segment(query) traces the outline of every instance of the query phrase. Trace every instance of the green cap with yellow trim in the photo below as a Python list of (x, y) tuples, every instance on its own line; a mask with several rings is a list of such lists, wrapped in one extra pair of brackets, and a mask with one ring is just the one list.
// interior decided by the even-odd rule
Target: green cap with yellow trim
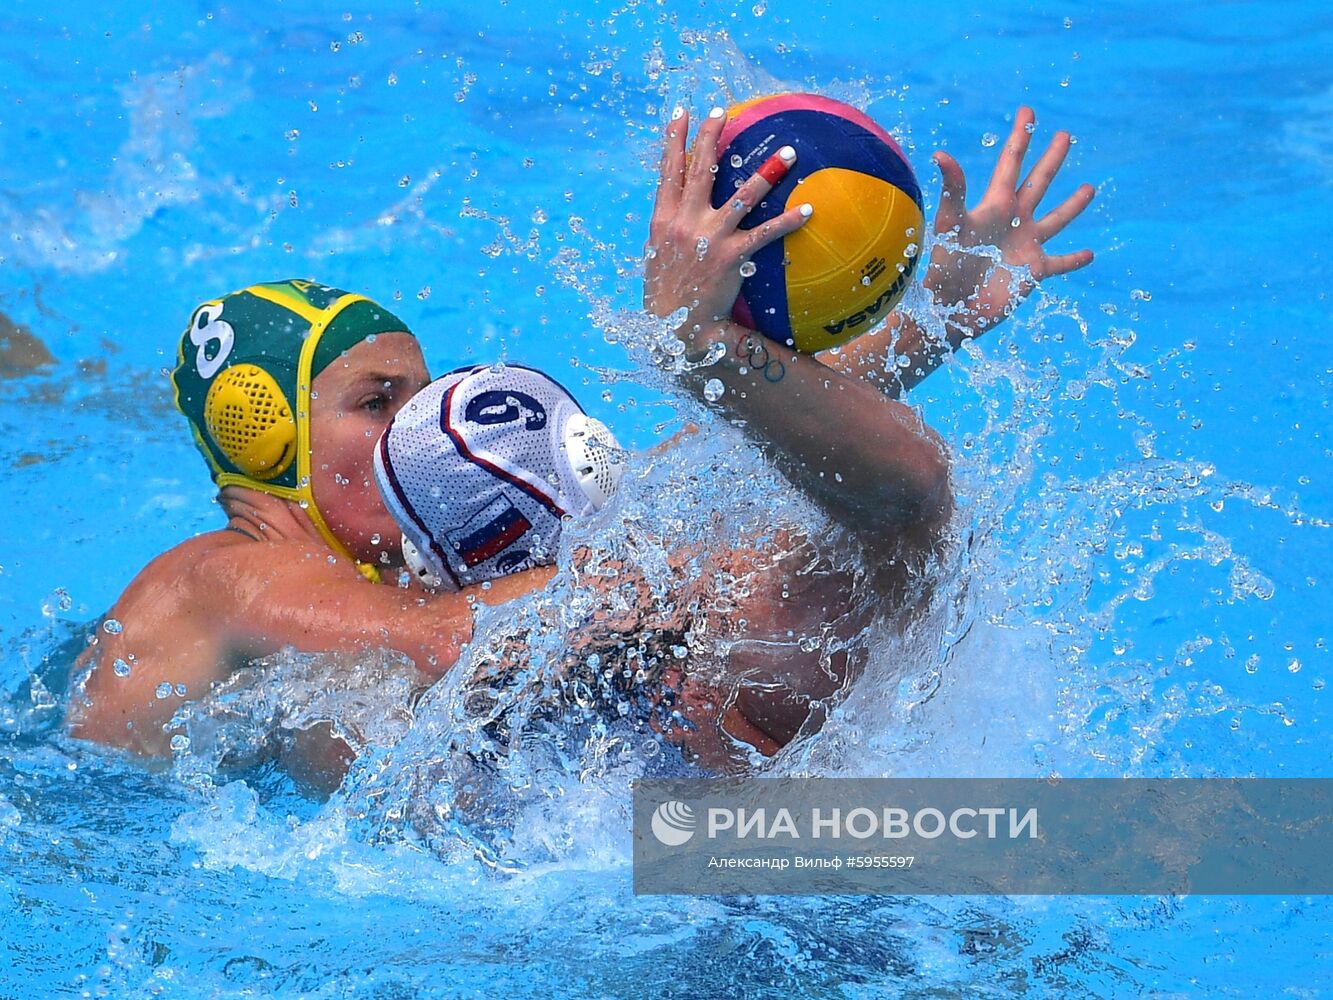
[(310, 388), (315, 377), (344, 352), (371, 336), (408, 329), (397, 316), (365, 297), (309, 281), (289, 280), (252, 286), (199, 305), (181, 339), (177, 365), (172, 375), (177, 407), (186, 416), (218, 486), (239, 485), (302, 503), (316, 526), (335, 551), (349, 554), (324, 523), (310, 489)]

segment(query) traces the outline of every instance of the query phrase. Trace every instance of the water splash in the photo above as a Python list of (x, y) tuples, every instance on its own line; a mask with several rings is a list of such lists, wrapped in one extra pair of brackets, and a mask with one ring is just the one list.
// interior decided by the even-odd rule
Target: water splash
[(48, 269), (77, 274), (98, 273), (121, 263), (128, 243), (161, 211), (207, 203), (218, 222), (211, 245), (220, 250), (218, 236), (249, 244), (263, 232), (262, 215), (270, 207), (233, 188), (210, 146), (207, 119), (227, 115), (233, 103), (247, 98), (244, 69), (231, 64), (224, 56), (215, 54), (179, 70), (136, 77), (120, 88), (121, 102), (128, 118), (128, 130), (112, 160), (111, 173), (97, 186), (68, 191), (59, 178), (8, 191), (0, 203), (0, 224), (16, 236), (4, 255), (10, 263), (36, 270)]

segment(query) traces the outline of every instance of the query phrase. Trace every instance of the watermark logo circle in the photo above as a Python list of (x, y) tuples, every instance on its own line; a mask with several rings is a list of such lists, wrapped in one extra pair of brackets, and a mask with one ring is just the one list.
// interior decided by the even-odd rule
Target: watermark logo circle
[(653, 814), (651, 822), (652, 832), (659, 842), (668, 847), (680, 847), (691, 839), (695, 831), (696, 821), (693, 811), (686, 803), (675, 800), (660, 804)]

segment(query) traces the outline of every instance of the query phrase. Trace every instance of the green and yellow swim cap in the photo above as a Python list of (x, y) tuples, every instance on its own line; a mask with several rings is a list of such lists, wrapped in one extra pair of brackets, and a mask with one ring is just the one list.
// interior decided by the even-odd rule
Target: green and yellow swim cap
[[(319, 511), (311, 491), (310, 419), (311, 385), (316, 376), (344, 352), (372, 335), (408, 330), (400, 319), (366, 297), (308, 281), (290, 280), (252, 286), (199, 305), (181, 339), (177, 365), (172, 374), (177, 408), (186, 416), (218, 486), (239, 485), (301, 503), (322, 536), (335, 551), (352, 558), (345, 546), (332, 534)], [(372, 577), (374, 568), (362, 565), (362, 572)]]

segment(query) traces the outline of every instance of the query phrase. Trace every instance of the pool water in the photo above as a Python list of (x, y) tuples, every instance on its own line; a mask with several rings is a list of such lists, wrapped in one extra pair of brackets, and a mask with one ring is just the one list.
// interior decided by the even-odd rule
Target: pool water
[[(769, 1), (467, 5), (268, 3), (52, 6), (19, 0), (0, 9), (0, 311), (50, 351), (0, 331), (0, 456), (9, 493), (0, 574), (0, 996), (472, 996), (1323, 995), (1330, 986), (1330, 907), (1324, 898), (636, 897), (631, 893), (627, 787), (653, 749), (544, 732), (479, 816), (438, 811), (459, 784), (455, 686), (447, 682), (327, 800), (302, 794), (268, 765), (221, 769), (222, 753), (279, 725), (272, 701), (244, 689), (196, 716), (192, 744), (169, 766), (150, 767), (67, 739), (60, 729), (72, 650), (148, 558), (221, 520), (166, 381), (180, 328), (200, 299), (260, 280), (306, 275), (383, 299), (420, 333), (432, 371), (499, 357), (547, 368), (636, 449), (701, 415), (640, 363), (632, 318), (662, 120), (677, 101), (696, 109), (782, 87), (815, 90), (861, 105), (900, 137), (935, 207), (932, 149), (946, 147), (964, 164), (975, 200), (1018, 104), (1038, 109), (1038, 141), (1063, 126), (1078, 139), (1053, 197), (1091, 180), (1099, 197), (1059, 245), (1098, 253), (911, 396), (952, 446), (964, 545), (941, 571), (938, 605), (910, 635), (880, 639), (869, 670), (822, 732), (769, 765), (771, 774), (978, 776), (1329, 776), (1330, 341), (1333, 211), (1333, 16), (1319, 3), (987, 5), (984, 11)], [(611, 514), (587, 528), (594, 540), (621, 522), (698, 525), (716, 508), (736, 532), (755, 509), (809, 519), (732, 432), (709, 425), (718, 480), (691, 493), (696, 450), (633, 471)], [(307, 681), (307, 663), (279, 657), (266, 676), (280, 693)]]

